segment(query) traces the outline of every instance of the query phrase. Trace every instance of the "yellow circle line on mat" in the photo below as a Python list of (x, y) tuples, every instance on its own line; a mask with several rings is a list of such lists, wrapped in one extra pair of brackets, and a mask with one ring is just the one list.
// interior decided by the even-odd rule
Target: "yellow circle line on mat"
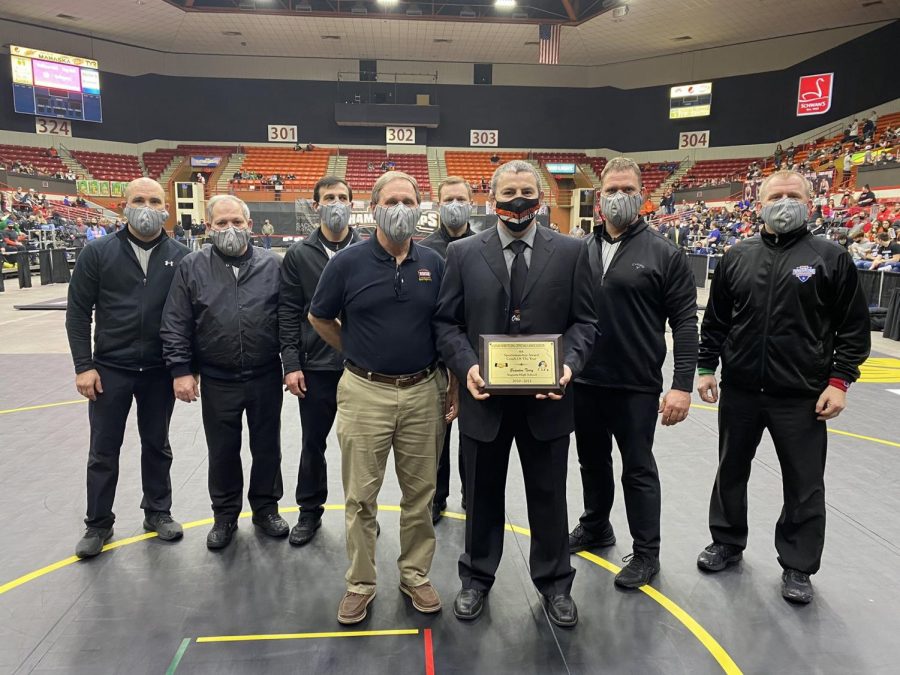
[[(719, 643), (704, 628), (676, 603), (651, 586), (645, 585), (639, 589), (659, 604), (691, 632), (717, 662), (727, 675), (740, 675), (742, 671)], [(78, 562), (80, 558), (72, 556), (24, 575), (0, 586), (0, 595), (12, 590), (50, 573)], [(102, 547), (104, 552), (157, 537), (157, 533), (147, 533), (112, 542)], [(590, 553), (582, 552), (578, 556), (614, 574), (618, 573), (621, 568), (605, 559)], [(293, 639), (286, 633), (284, 637), (258, 636), (222, 636), (201, 640), (206, 642), (221, 641), (238, 641), (242, 639)], [(214, 518), (207, 518), (183, 524), (185, 530), (213, 524)], [(504, 528), (508, 531), (530, 537), (531, 530), (507, 523)], [(401, 507), (395, 505), (378, 505), (378, 511), (399, 512)], [(445, 511), (443, 516), (457, 520), (466, 520), (465, 514)], [(339, 504), (324, 505), (326, 511), (342, 511), (345, 507)], [(295, 513), (299, 511), (299, 506), (279, 508), (280, 513)], [(239, 514), (239, 518), (249, 518), (253, 513), (248, 511)]]
[(36, 410), (81, 403), (85, 403), (89, 400), (85, 398), (80, 398), (82, 399), (63, 401), (59, 402), (35, 405), (15, 408), (10, 409), (0, 410), (0, 415), (14, 413)]
[[(892, 441), (875, 437), (867, 436), (828, 427), (827, 431), (831, 433), (883, 445), (900, 448), (900, 442)], [(718, 411), (718, 407), (714, 406), (699, 404), (691, 404), (691, 408), (712, 411)]]

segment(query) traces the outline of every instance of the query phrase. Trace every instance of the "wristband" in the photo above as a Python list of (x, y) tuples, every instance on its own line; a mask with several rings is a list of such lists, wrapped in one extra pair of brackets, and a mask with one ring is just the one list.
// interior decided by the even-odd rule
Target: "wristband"
[(699, 376), (715, 375), (715, 369), (703, 368), (698, 368), (697, 371)]
[(839, 389), (844, 392), (847, 392), (851, 384), (852, 383), (848, 381), (840, 378), (829, 378), (829, 385)]

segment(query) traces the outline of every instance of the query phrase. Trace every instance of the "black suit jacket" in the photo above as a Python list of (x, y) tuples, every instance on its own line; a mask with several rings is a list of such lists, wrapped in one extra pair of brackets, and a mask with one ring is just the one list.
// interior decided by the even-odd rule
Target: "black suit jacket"
[[(504, 410), (503, 396), (495, 395), (484, 401), (475, 401), (466, 388), (467, 373), (478, 361), (479, 335), (506, 333), (510, 301), (509, 276), (496, 227), (449, 245), (446, 266), (434, 322), (438, 348), (444, 361), (460, 381), (460, 429), (463, 434), (482, 442), (493, 441), (498, 434)], [(577, 377), (591, 354), (596, 334), (597, 319), (591, 293), (591, 279), (586, 247), (580, 241), (541, 227), (537, 227), (521, 310), (521, 334), (563, 334), (563, 360)], [(537, 440), (549, 440), (567, 435), (574, 430), (573, 399), (570, 386), (561, 401), (543, 400), (521, 396), (515, 397), (518, 408)]]
[(677, 245), (682, 248), (688, 248), (690, 232), (690, 228), (686, 226), (680, 226), (676, 225), (668, 228), (664, 236), (675, 244), (676, 238), (676, 230), (678, 230), (678, 240)]

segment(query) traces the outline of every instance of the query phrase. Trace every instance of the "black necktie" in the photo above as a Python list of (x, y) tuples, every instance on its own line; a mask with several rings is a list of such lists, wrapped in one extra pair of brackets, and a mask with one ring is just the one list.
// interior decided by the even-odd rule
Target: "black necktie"
[(510, 312), (510, 333), (516, 334), (520, 332), (521, 316), (521, 304), (527, 277), (528, 269), (524, 255), (527, 245), (523, 240), (515, 240), (508, 245), (515, 255), (510, 272), (510, 293), (511, 297)]

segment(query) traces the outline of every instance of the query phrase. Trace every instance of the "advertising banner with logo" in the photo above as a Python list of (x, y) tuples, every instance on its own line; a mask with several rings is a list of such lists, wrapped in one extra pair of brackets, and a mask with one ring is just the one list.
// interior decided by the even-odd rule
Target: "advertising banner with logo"
[(833, 73), (801, 76), (799, 80), (796, 116), (820, 115), (827, 112), (831, 109), (833, 90)]

